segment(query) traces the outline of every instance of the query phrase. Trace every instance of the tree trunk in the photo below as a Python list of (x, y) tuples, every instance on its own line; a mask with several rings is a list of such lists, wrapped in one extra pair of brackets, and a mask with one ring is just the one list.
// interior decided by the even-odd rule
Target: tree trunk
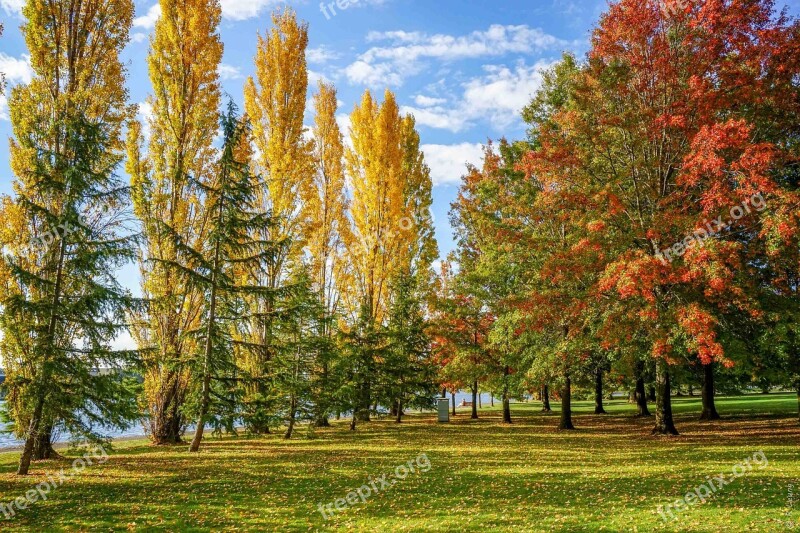
[(451, 394), (452, 404), (452, 416), (455, 416), (456, 414), (456, 393), (455, 391)]
[(198, 452), (202, 440), (206, 418), (209, 409), (210, 401), (210, 394), (214, 333), (214, 329), (216, 321), (216, 309), (218, 285), (217, 280), (217, 273), (219, 269), (220, 257), (220, 245), (218, 241), (215, 247), (213, 269), (211, 277), (211, 289), (209, 313), (206, 335), (205, 349), (203, 365), (203, 377), (202, 394), (199, 414), (194, 437), (190, 447), (190, 452)]
[(295, 424), (296, 419), (297, 401), (296, 395), (292, 394), (290, 404), (289, 421), (287, 429), (283, 439), (287, 440), (291, 438)]
[(566, 430), (573, 430), (575, 429), (572, 422), (571, 413), (571, 377), (566, 373), (564, 384), (562, 391), (561, 406), (561, 415), (559, 429)]
[(494, 392), (490, 393), (490, 397), (491, 407), (494, 407), (494, 398), (493, 393)]
[(634, 398), (637, 405), (637, 417), (647, 417), (652, 416), (648, 408), (647, 401), (647, 397), (645, 389), (644, 376), (644, 361), (636, 361), (634, 370), (636, 379), (636, 386), (634, 394)]
[[(321, 393), (315, 406), (314, 427), (320, 428), (325, 427), (330, 427), (330, 423), (328, 418), (329, 414), (329, 405), (328, 401), (324, 396), (325, 393)], [(327, 362), (322, 365), (320, 390), (327, 390), (329, 379), (329, 371)]]
[(34, 444), (33, 459), (34, 461), (52, 459), (61, 457), (54, 449), (52, 445), (52, 437), (53, 425), (48, 423), (41, 431)]
[(702, 389), (702, 412), (699, 420), (719, 420), (720, 416), (717, 411), (715, 406), (714, 373), (714, 365), (712, 361), (710, 363), (704, 366), (704, 379)]
[(542, 407), (542, 412), (551, 412), (549, 397), (549, 388), (546, 383), (541, 389)]
[(402, 421), (403, 409), (402, 400), (398, 398), (396, 405), (396, 423), (401, 423)]
[(635, 401), (637, 405), (637, 417), (647, 417), (652, 416), (648, 408), (644, 382), (642, 378), (637, 379), (635, 394)]
[(595, 414), (606, 414), (603, 405), (603, 372), (602, 368), (598, 367), (595, 373)]
[[(371, 387), (368, 379), (365, 377), (360, 385), (360, 409), (357, 411), (358, 421), (363, 422), (370, 422), (371, 394)], [(365, 368), (369, 368), (370, 364), (364, 364)]]
[(662, 435), (679, 435), (674, 425), (671, 403), (670, 377), (666, 361), (660, 358), (656, 364), (656, 423), (652, 433)]
[(482, 394), (480, 390), (478, 392), (478, 407), (482, 409)]
[(478, 419), (477, 403), (478, 401), (478, 382), (474, 380), (472, 387), (472, 410), (471, 419)]
[(657, 397), (655, 384), (651, 384), (648, 389), (647, 400), (651, 402), (655, 402)]
[(510, 407), (510, 402), (508, 386), (508, 377), (510, 374), (510, 370), (509, 366), (506, 366), (504, 372), (504, 383), (502, 403), (503, 405), (503, 423), (511, 424), (512, 423)]
[(40, 396), (37, 402), (29, 424), (28, 432), (22, 454), (20, 460), (17, 472), (18, 475), (27, 475), (29, 471), (30, 463), (33, 455), (35, 443), (37, 439), (44, 405), (44, 398)]

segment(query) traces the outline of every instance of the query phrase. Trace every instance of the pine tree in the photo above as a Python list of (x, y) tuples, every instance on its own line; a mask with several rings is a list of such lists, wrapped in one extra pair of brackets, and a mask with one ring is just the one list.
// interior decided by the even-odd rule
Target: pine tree
[(212, 143), (219, 123), (220, 91), (217, 71), (222, 55), (222, 45), (218, 32), (221, 10), (218, 0), (160, 0), (162, 14), (156, 24), (148, 62), (154, 93), (150, 100), (153, 111), (149, 124), (151, 132), (147, 151), (141, 125), (133, 123), (129, 129), (127, 170), (132, 179), (134, 212), (142, 222), (144, 242), (140, 260), (143, 294), (151, 303), (147, 314), (137, 317), (138, 327), (132, 332), (140, 348), (144, 351), (145, 394), (143, 400), (150, 438), (157, 444), (180, 443), (186, 422), (183, 410), (191, 381), (187, 365), (199, 350), (196, 336), (190, 334), (200, 327), (204, 311), (204, 292), (187, 284), (179, 269), (178, 244), (195, 248), (208, 239), (207, 213), (202, 202), (202, 192), (197, 183), (210, 183), (217, 172), (216, 155)]
[[(207, 302), (200, 326), (194, 333), (197, 339), (195, 344), (203, 351), (191, 359), (193, 371), (201, 387), (197, 415), (196, 431), (189, 451), (198, 451), (209, 415), (212, 411), (212, 396), (227, 402), (224, 390), (212, 391), (214, 386), (231, 379), (235, 376), (234, 333), (242, 312), (245, 295), (260, 295), (270, 292), (268, 288), (250, 285), (247, 277), (237, 275), (242, 272), (260, 268), (266, 257), (275, 253), (271, 244), (255, 240), (253, 236), (258, 230), (272, 225), (272, 218), (256, 208), (256, 191), (247, 158), (239, 159), (241, 152), (238, 147), (248, 140), (247, 132), (248, 124), (239, 119), (234, 104), (229, 102), (227, 111), (221, 120), (223, 143), (217, 174), (208, 183), (198, 182), (194, 185), (202, 192), (207, 221), (207, 240), (194, 247), (182, 241), (180, 234), (165, 224), (161, 228), (176, 245), (177, 256), (175, 261), (160, 261), (165, 266), (179, 273), (181, 284), (204, 294)], [(238, 343), (242, 350), (261, 348)], [(221, 412), (231, 412), (235, 406), (228, 405)]]
[[(131, 232), (124, 213), (128, 190), (115, 174), (121, 158), (123, 124), (131, 115), (125, 87), (125, 71), (119, 56), (127, 41), (133, 14), (133, 3), (124, 0), (92, 1), (81, 4), (58, 4), (58, 9), (41, 0), (30, 0), (23, 9), (27, 21), (22, 28), (31, 56), (34, 77), (30, 84), (14, 87), (9, 104), (14, 137), (11, 143), (11, 166), (15, 176), (13, 198), (2, 198), (3, 225), (0, 243), (7, 252), (0, 263), (0, 324), (8, 387), (7, 410), (18, 436), (26, 440), (17, 474), (26, 475), (38, 443), (40, 453), (49, 451), (49, 434), (56, 425), (63, 425), (74, 438), (103, 439), (97, 425), (125, 427), (135, 415), (131, 392), (119, 373), (96, 372), (102, 368), (117, 368), (132, 354), (112, 351), (111, 343), (125, 326), (125, 314), (134, 302), (115, 280), (115, 269), (133, 258)], [(96, 25), (98, 17), (105, 21), (101, 28)]]
[(431, 352), (431, 340), (422, 302), (417, 288), (418, 278), (407, 274), (398, 277), (393, 286), (394, 297), (389, 314), (387, 328), (388, 345), (384, 363), (380, 369), (381, 373), (380, 385), (377, 394), (383, 404), (391, 406), (396, 418), (396, 422), (401, 423), (404, 409), (411, 407), (422, 408), (433, 408), (433, 396), (437, 394), (436, 369)]

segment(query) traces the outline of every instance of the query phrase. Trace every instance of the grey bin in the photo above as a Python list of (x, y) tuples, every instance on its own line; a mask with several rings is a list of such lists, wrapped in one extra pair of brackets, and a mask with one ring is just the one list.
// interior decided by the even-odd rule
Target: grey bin
[(448, 398), (437, 398), (438, 414), (438, 422), (443, 423), (448, 423), (450, 415), (449, 406), (449, 402)]

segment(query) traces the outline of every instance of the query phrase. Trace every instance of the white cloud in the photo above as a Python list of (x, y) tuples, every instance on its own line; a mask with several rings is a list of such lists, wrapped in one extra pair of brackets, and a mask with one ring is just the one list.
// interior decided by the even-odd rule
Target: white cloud
[(142, 134), (145, 140), (148, 141), (151, 134), (151, 129), (150, 122), (153, 116), (153, 110), (152, 106), (147, 100), (138, 104), (137, 116), (137, 120), (139, 120), (142, 126)]
[(30, 62), (30, 56), (24, 55), (20, 58), (16, 58), (0, 52), (0, 71), (5, 77), (7, 84), (4, 94), (0, 95), (0, 120), (9, 120), (7, 95), (12, 86), (22, 83), (30, 83), (33, 75), (33, 71)]
[(466, 163), (480, 166), (483, 156), (483, 148), (482, 144), (463, 143), (452, 145), (428, 144), (420, 146), (425, 155), (425, 160), (431, 170), (431, 176), (434, 186), (460, 183), (461, 178), (466, 172)]
[(15, 58), (0, 51), (0, 70), (4, 75), (9, 84), (30, 83), (33, 75), (33, 71), (30, 62), (30, 55), (24, 55), (20, 58)]
[(9, 15), (16, 15), (20, 16), (24, 5), (26, 0), (0, 0), (0, 4), (5, 12)]
[(352, 148), (352, 141), (350, 135), (351, 121), (350, 117), (348, 113), (343, 112), (336, 115), (336, 120), (343, 138), (345, 145)]
[(112, 343), (111, 346), (113, 350), (137, 350), (137, 345), (132, 337), (129, 332), (126, 331), (119, 334)]
[(418, 42), (424, 39), (424, 34), (420, 32), (392, 31), (384, 32), (370, 31), (366, 38), (368, 42), (373, 42), (385, 40), (389, 40), (398, 43), (409, 43)]
[(136, 43), (144, 42), (147, 39), (147, 35), (144, 33), (138, 32), (131, 34), (131, 42)]
[(331, 80), (322, 73), (312, 70), (308, 70), (308, 83), (309, 87), (316, 91), (319, 81), (322, 81), (327, 83), (331, 83)]
[(222, 80), (230, 80), (239, 79), (243, 77), (240, 68), (229, 64), (221, 63), (218, 68), (218, 74)]
[(540, 61), (530, 67), (521, 62), (514, 69), (504, 66), (484, 66), (485, 76), (473, 79), (463, 84), (463, 93), (459, 99), (448, 106), (441, 102), (442, 99), (423, 97), (421, 101), (419, 95), (415, 100), (418, 107), (408, 106), (401, 107), (403, 112), (413, 114), (418, 124), (433, 128), (459, 132), (471, 127), (475, 122), (487, 120), (496, 131), (502, 131), (520, 119), (520, 114), (523, 107), (528, 104), (534, 93), (541, 87), (542, 78), (541, 71), (552, 66), (552, 62)]
[(268, 8), (281, 3), (281, 0), (221, 0), (222, 13), (223, 17), (233, 20), (244, 20), (256, 17), (263, 11)]
[[(366, 61), (358, 60), (345, 68), (344, 72), (351, 84), (366, 85), (373, 87), (382, 88), (388, 86), (397, 86), (402, 85), (404, 77), (411, 73), (412, 67), (405, 68), (403, 73), (397, 72), (393, 65), (386, 63), (382, 63), (374, 65)], [(416, 72), (417, 69), (412, 69)]]
[(156, 22), (161, 14), (161, 6), (157, 3), (149, 8), (145, 15), (134, 18), (133, 23), (133, 27), (146, 29), (150, 29), (154, 28)]
[(326, 46), (322, 46), (306, 50), (306, 57), (308, 62), (314, 64), (323, 64), (339, 58), (340, 54), (332, 50)]
[(434, 106), (441, 105), (447, 102), (447, 100), (443, 98), (439, 98), (422, 95), (416, 95), (414, 99), (417, 105), (423, 107), (429, 107)]
[(495, 25), (490, 26), (486, 31), (477, 31), (461, 36), (438, 34), (430, 36), (424, 33), (396, 31), (386, 32), (372, 32), (367, 35), (368, 42), (387, 41), (387, 46), (374, 47), (361, 54), (357, 60), (343, 70), (352, 84), (366, 84), (372, 86), (401, 85), (404, 79), (421, 71), (425, 58), (446, 62), (484, 57), (493, 57), (502, 56), (510, 53), (529, 54), (564, 46), (569, 43), (548, 34), (538, 28), (532, 28), (526, 25)]

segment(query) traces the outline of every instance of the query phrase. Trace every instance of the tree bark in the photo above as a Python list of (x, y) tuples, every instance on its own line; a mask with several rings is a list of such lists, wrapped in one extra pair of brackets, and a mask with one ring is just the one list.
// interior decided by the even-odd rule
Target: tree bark
[[(314, 426), (318, 428), (326, 427), (330, 427), (329, 417), (329, 410), (328, 412), (329, 404), (326, 398), (323, 402), (324, 396), (321, 394), (315, 407)], [(329, 379), (329, 371), (327, 362), (322, 364), (321, 379), (321, 390), (327, 390)]]
[(551, 412), (551, 408), (549, 398), (549, 388), (546, 383), (542, 388), (541, 392), (542, 402), (542, 412)]
[[(365, 377), (359, 386), (360, 390), (360, 409), (357, 411), (358, 421), (363, 422), (370, 422), (371, 394), (371, 386), (369, 380)], [(370, 365), (366, 364), (364, 368), (368, 368)]]
[(482, 408), (482, 394), (479, 389), (478, 394), (478, 407), (481, 408)]
[(504, 382), (502, 403), (503, 405), (503, 423), (511, 424), (512, 422), (510, 407), (510, 403), (508, 383), (508, 377), (510, 374), (510, 370), (509, 366), (506, 366), (504, 372)]
[(28, 432), (18, 468), (17, 475), (27, 475), (29, 471), (30, 463), (33, 455), (35, 443), (37, 439), (44, 405), (44, 398), (40, 395), (38, 399), (29, 425)]
[[(202, 440), (206, 418), (209, 409), (210, 401), (211, 369), (213, 350), (214, 329), (216, 320), (217, 290), (218, 292), (217, 273), (219, 271), (220, 255), (220, 243), (216, 242), (215, 247), (213, 269), (214, 269), (211, 277), (211, 289), (209, 313), (209, 317), (207, 327), (205, 349), (203, 367), (203, 378), (201, 404), (194, 437), (190, 447), (190, 452), (198, 452)], [(220, 204), (220, 211), (222, 210), (221, 203)]]
[(54, 449), (52, 445), (52, 437), (53, 425), (49, 424), (43, 427), (34, 445), (33, 457), (32, 458), (34, 461), (52, 459), (61, 457)]
[(477, 403), (478, 401), (478, 384), (477, 380), (473, 382), (472, 389), (472, 410), (471, 419), (478, 419)]
[(643, 376), (644, 372), (644, 361), (636, 361), (635, 366), (636, 388), (634, 394), (634, 398), (637, 405), (637, 417), (647, 417), (652, 416), (648, 409), (644, 378)]
[(295, 424), (296, 419), (297, 401), (296, 395), (292, 394), (290, 402), (289, 422), (284, 438), (287, 440), (291, 438)]
[(699, 420), (719, 420), (720, 416), (717, 411), (715, 405), (714, 374), (714, 364), (712, 362), (704, 366), (704, 377), (702, 391), (702, 412)]
[(494, 398), (493, 393), (490, 393), (490, 397), (491, 407), (494, 407)]
[(452, 406), (452, 416), (455, 416), (456, 414), (456, 393), (455, 391), (451, 394)]
[(566, 374), (562, 391), (561, 406), (561, 415), (559, 429), (564, 430), (573, 430), (575, 429), (572, 422), (571, 403), (571, 379), (568, 373)]
[(403, 410), (402, 400), (398, 398), (396, 405), (396, 423), (400, 423), (402, 422)]
[(603, 372), (602, 368), (598, 367), (595, 372), (595, 407), (594, 414), (606, 414), (603, 405)]
[(656, 424), (652, 431), (653, 435), (677, 435), (679, 434), (675, 427), (672, 413), (670, 392), (671, 394), (669, 371), (665, 360), (659, 359), (656, 364)]

